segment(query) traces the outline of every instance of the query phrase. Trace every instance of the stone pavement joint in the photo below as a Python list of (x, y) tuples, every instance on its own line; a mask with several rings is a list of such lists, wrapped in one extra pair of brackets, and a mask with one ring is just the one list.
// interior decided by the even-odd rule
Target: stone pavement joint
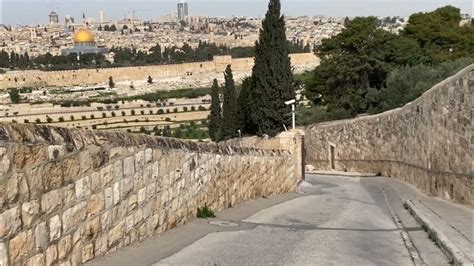
[[(434, 206), (428, 207), (423, 203), (423, 200), (406, 200), (405, 205), (411, 214), (425, 227), (433, 241), (435, 241), (446, 253), (453, 261), (455, 265), (474, 265), (474, 259), (472, 239), (470, 239), (453, 225), (448, 223), (442, 216), (435, 212)], [(470, 211), (459, 208), (459, 212)], [(465, 222), (472, 224), (472, 220)]]

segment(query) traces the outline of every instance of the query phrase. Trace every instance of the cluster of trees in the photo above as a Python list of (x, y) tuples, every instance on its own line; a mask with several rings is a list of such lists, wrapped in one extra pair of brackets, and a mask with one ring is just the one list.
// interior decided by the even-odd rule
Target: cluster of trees
[(286, 30), (284, 18), (281, 14), (281, 5), (279, 0), (270, 0), (267, 13), (262, 23), (262, 28), (259, 38), (255, 46), (255, 64), (252, 71), (252, 75), (244, 80), (239, 92), (237, 93), (230, 66), (225, 70), (225, 83), (222, 110), (217, 81), (215, 80), (211, 95), (212, 100), (209, 127), (209, 134), (214, 141), (224, 140), (238, 136), (239, 130), (242, 134), (251, 135), (256, 134), (274, 136), (285, 129), (285, 125), (289, 124), (290, 117), (288, 115), (290, 111), (285, 102), (295, 98), (295, 86), (289, 54), (290, 51), (286, 36)]
[[(328, 114), (324, 120), (352, 117), (364, 113), (375, 113), (402, 106), (418, 97), (426, 90), (430, 88), (434, 81), (445, 78), (461, 67), (473, 63), (474, 43), (474, 29), (470, 26), (460, 26), (461, 17), (459, 9), (447, 6), (428, 13), (418, 13), (411, 16), (405, 29), (397, 35), (386, 31), (379, 28), (377, 19), (373, 17), (360, 17), (350, 21), (341, 33), (329, 39), (324, 40), (316, 52), (321, 59), (321, 63), (306, 82), (306, 95), (315, 105)], [(467, 59), (452, 62), (463, 57)]]
[(84, 68), (91, 68), (106, 67), (111, 64), (106, 60), (104, 55), (100, 54), (85, 54), (80, 56), (78, 60), (78, 54), (73, 53), (66, 56), (60, 55), (53, 56), (50, 52), (32, 59), (27, 52), (23, 54), (12, 52), (10, 54), (2, 50), (0, 53), (0, 68), (15, 68), (24, 70), (29, 69), (54, 70), (66, 70)]

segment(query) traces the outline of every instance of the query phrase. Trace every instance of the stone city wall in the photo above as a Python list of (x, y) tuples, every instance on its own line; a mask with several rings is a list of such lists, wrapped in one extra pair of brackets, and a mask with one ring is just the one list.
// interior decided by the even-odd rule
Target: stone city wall
[(472, 195), (474, 142), (472, 121), (474, 97), (474, 65), (471, 65), (452, 77), (438, 84), (414, 101), (401, 108), (376, 115), (347, 120), (311, 125), (306, 130), (306, 161), (317, 169), (379, 173), (386, 176), (399, 178), (416, 186), (427, 194), (474, 206), (474, 199)]
[[(148, 76), (152, 76), (155, 81), (163, 78), (184, 77), (191, 73), (193, 76), (206, 75), (210, 73), (223, 73), (227, 65), (232, 65), (233, 70), (237, 72), (250, 72), (254, 63), (254, 58), (242, 58), (234, 59), (229, 56), (215, 56), (213, 61), (177, 64), (136, 67), (109, 68), (97, 69), (85, 69), (65, 71), (24, 71), (8, 72), (5, 74), (0, 74), (0, 88), (21, 87), (62, 86), (108, 84), (109, 77), (113, 77), (114, 82), (138, 80), (146, 80)], [(290, 55), (296, 72), (314, 69), (319, 63), (319, 59), (312, 53), (306, 53), (302, 54), (294, 54)]]
[(290, 149), (268, 150), (199, 143), (115, 132), (83, 131), (35, 125), (0, 124), (0, 265), (77, 265), (185, 223), (196, 217), (197, 208), (206, 206), (215, 211), (231, 207), (249, 199), (294, 191), (298, 181), (295, 153)]

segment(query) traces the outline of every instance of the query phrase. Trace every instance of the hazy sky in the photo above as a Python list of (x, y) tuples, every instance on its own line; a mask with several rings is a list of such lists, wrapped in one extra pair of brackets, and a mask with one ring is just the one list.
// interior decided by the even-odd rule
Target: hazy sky
[[(178, 0), (0, 0), (0, 23), (9, 24), (42, 24), (48, 22), (48, 14), (52, 9), (60, 13), (61, 22), (66, 14), (71, 15), (77, 20), (81, 20), (83, 12), (88, 17), (98, 17), (98, 10), (104, 10), (109, 18), (118, 19), (122, 18), (132, 10), (136, 10), (137, 16), (148, 20), (155, 19), (164, 14), (175, 11)], [(288, 15), (305, 15), (358, 16), (374, 15), (381, 16), (407, 16), (414, 12), (429, 11), (445, 5), (453, 5), (462, 9), (462, 13), (467, 13), (472, 15), (474, 7), (474, 0), (282, 0), (283, 12)], [(190, 15), (223, 16), (263, 16), (266, 10), (268, 0), (188, 0)]]

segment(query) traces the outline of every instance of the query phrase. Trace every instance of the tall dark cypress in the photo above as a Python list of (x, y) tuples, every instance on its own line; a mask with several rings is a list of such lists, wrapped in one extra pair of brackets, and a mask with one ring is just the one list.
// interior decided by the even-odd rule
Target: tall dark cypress
[(251, 88), (252, 82), (251, 77), (246, 77), (242, 82), (241, 88), (237, 100), (237, 109), (239, 124), (239, 129), (244, 133), (250, 134), (254, 134), (252, 125), (250, 120), (249, 103), (248, 105), (249, 99), (249, 93)]
[(281, 14), (281, 5), (279, 0), (270, 0), (265, 18), (262, 23), (262, 27), (259, 38), (255, 46), (255, 63), (252, 73), (252, 86), (249, 97), (249, 106), (252, 123), (255, 125), (257, 134), (261, 135), (265, 134), (273, 136), (284, 130), (284, 124), (288, 125), (290, 117), (286, 115), (290, 112), (290, 108), (285, 105), (284, 102), (295, 98), (295, 94), (293, 76), (291, 62), (289, 56), (289, 49), (285, 31), (286, 31), (284, 18)]
[(232, 70), (229, 64), (226, 69), (224, 74), (225, 78), (224, 99), (223, 105), (222, 132), (223, 138), (226, 140), (237, 136), (238, 124), (239, 124), (237, 110), (237, 103), (235, 83), (233, 77)]
[(221, 121), (222, 119), (221, 106), (219, 94), (219, 85), (217, 79), (214, 79), (213, 85), (211, 91), (211, 110), (209, 119), (210, 119), (208, 126), (210, 136), (213, 141), (219, 141), (221, 138)]

